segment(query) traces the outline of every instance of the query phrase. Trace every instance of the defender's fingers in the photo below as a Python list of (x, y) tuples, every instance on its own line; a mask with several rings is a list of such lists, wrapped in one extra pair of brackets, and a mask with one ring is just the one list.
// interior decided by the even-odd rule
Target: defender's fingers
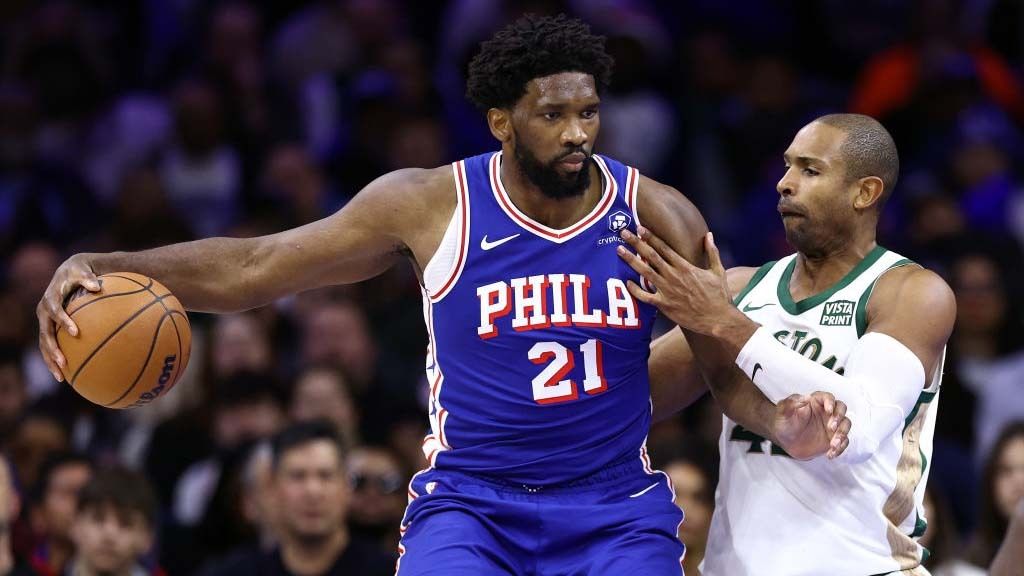
[(617, 254), (632, 268), (649, 282), (656, 285), (658, 280), (663, 280), (657, 270), (652, 267), (646, 260), (639, 255), (628, 250), (620, 245), (617, 249)]
[(642, 228), (639, 230), (641, 239), (651, 246), (656, 253), (666, 261), (675, 266), (688, 267), (694, 267), (694, 265), (681, 256), (670, 246), (648, 229)]
[(831, 460), (836, 458), (840, 456), (849, 446), (849, 442), (848, 438), (843, 438), (838, 444), (838, 445), (830, 448), (827, 453), (827, 458)]
[(631, 280), (627, 280), (627, 289), (631, 295), (642, 302), (653, 305), (657, 307), (661, 302), (659, 298), (659, 294), (646, 291), (637, 284)]
[(637, 254), (653, 268), (659, 272), (665, 270), (669, 267), (665, 259), (648, 242), (628, 230), (623, 230), (620, 236), (635, 250)]
[(725, 274), (725, 270), (721, 260), (720, 252), (714, 241), (713, 233), (709, 231), (705, 237), (705, 248), (708, 253), (710, 268), (715, 274), (721, 276)]

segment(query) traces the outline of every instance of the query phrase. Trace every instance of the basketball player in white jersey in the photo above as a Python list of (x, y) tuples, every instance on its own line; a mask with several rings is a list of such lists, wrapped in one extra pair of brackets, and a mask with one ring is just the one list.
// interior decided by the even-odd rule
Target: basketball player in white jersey
[[(778, 184), (778, 209), (795, 254), (757, 268), (723, 269), (711, 234), (704, 239), (712, 267), (708, 271), (689, 264), (653, 233), (622, 234), (642, 259), (622, 248), (620, 253), (657, 291), (629, 286), (635, 298), (655, 305), (681, 327), (654, 343), (650, 369), (657, 416), (673, 412), (704, 393), (698, 367), (710, 380), (750, 379), (772, 401), (809, 390), (827, 390), (846, 403), (854, 425), (848, 437), (849, 447), (838, 459), (795, 460), (783, 450), (725, 417), (720, 442), (721, 472), (703, 572), (704, 576), (758, 576), (928, 574), (921, 564), (928, 552), (916, 542), (925, 529), (922, 500), (928, 471), (944, 349), (954, 323), (956, 301), (941, 277), (876, 244), (876, 230), (880, 211), (898, 176), (898, 157), (892, 138), (877, 121), (862, 115), (842, 114), (820, 117), (799, 132), (784, 155), (786, 172)], [(689, 344), (695, 334), (712, 338), (718, 346), (714, 355)]]

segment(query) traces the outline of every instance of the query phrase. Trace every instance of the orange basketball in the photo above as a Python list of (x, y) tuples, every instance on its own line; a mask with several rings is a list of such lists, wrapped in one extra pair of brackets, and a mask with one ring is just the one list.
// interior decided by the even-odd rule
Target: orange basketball
[(61, 326), (57, 333), (58, 344), (67, 361), (63, 373), (66, 381), (82, 396), (92, 402), (105, 407), (123, 409), (146, 404), (171, 389), (186, 368), (190, 355), (191, 333), (188, 318), (181, 304), (163, 285), (146, 276), (133, 273), (120, 272), (100, 275), (101, 291), (91, 292), (80, 289), (67, 304), (66, 311), (79, 328), (79, 336), (71, 336)]

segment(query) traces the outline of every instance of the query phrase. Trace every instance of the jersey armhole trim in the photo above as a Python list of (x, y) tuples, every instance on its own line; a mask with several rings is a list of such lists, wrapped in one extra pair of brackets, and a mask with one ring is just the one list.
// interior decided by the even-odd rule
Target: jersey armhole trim
[(427, 293), (430, 301), (436, 303), (445, 297), (455, 285), (463, 270), (467, 259), (470, 222), (468, 187), (465, 171), (465, 160), (452, 163), (456, 187), (456, 207), (452, 218), (458, 218), (459, 224), (458, 246), (456, 259), (446, 280), (438, 291), (432, 294)]
[(738, 294), (733, 300), (733, 304), (738, 306), (743, 299), (755, 288), (777, 262), (778, 261), (772, 261), (762, 265), (761, 267), (756, 270), (754, 274), (743, 289)]
[(917, 263), (907, 258), (904, 258), (894, 263), (880, 273), (868, 286), (857, 302), (855, 316), (855, 322), (858, 340), (866, 333), (867, 323), (867, 306), (876, 284), (881, 277), (888, 272), (894, 269), (910, 265), (917, 265)]

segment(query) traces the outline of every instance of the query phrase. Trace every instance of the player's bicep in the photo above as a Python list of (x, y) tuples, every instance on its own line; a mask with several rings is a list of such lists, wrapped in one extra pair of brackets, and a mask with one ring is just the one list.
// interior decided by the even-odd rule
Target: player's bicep
[(410, 202), (413, 198), (406, 178), (393, 173), (379, 178), (367, 186), (339, 211), (318, 221), (260, 239), (260, 247), (256, 257), (262, 274), (274, 278), (272, 284), (283, 285), (286, 292), (299, 291), (328, 285), (358, 282), (382, 273), (401, 259), (405, 246), (403, 234), (409, 227)]
[(659, 183), (646, 177), (641, 177), (637, 203), (638, 215), (643, 226), (649, 229), (677, 253), (690, 262), (700, 266), (706, 266), (706, 256), (703, 246), (703, 240), (708, 230), (707, 224), (694, 204), (681, 193), (673, 188)]
[(703, 395), (707, 388), (697, 368), (691, 348), (678, 326), (660, 337), (652, 343), (649, 361), (649, 371), (651, 394), (654, 409), (653, 420), (658, 421), (664, 419), (692, 404), (698, 398)]
[(941, 359), (942, 351), (952, 331), (956, 313), (955, 297), (946, 283), (935, 274), (927, 270), (915, 268), (889, 279), (891, 272), (881, 278), (869, 304), (867, 332), (881, 332), (899, 341), (919, 358), (926, 374), (931, 374)]

